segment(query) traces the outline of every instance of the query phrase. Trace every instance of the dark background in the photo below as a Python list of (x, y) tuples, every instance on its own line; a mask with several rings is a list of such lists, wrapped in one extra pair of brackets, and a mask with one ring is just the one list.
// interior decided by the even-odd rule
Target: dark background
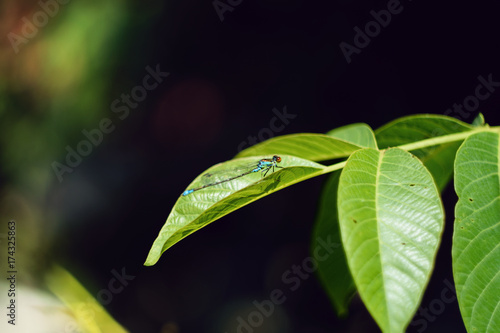
[[(5, 78), (3, 114), (2, 192), (5, 203), (13, 187), (38, 214), (33, 222), (44, 258), (33, 270), (43, 270), (52, 260), (60, 263), (79, 279), (93, 296), (108, 285), (113, 269), (136, 277), (106, 307), (114, 318), (132, 332), (236, 332), (237, 320), (255, 309), (251, 302), (267, 300), (273, 288), (284, 290), (287, 298), (256, 332), (378, 332), (378, 328), (358, 298), (353, 299), (348, 319), (338, 320), (315, 275), (303, 280), (299, 289), (291, 293), (280, 275), (309, 256), (310, 237), (323, 178), (312, 179), (271, 195), (229, 215), (181, 241), (165, 253), (154, 267), (142, 266), (151, 245), (180, 194), (194, 177), (211, 165), (234, 157), (241, 143), (269, 128), (276, 108), (295, 115), (278, 135), (305, 132), (321, 133), (349, 123), (365, 122), (374, 129), (396, 118), (417, 113), (442, 114), (474, 93), (480, 75), (500, 81), (498, 58), (500, 48), (498, 10), (489, 2), (401, 1), (402, 10), (348, 64), (339, 46), (342, 41), (352, 45), (356, 26), (362, 29), (373, 19), (369, 11), (387, 9), (387, 1), (245, 1), (224, 13), (221, 21), (211, 1), (121, 2), (110, 4), (105, 16), (96, 1), (88, 4), (87, 20), (101, 14), (101, 20), (87, 28), (82, 53), (52, 73), (38, 52), (49, 46), (41, 43), (59, 31), (79, 31), (79, 23), (66, 23), (79, 5), (70, 2), (17, 55), (4, 58), (2, 68)], [(96, 128), (102, 118), (110, 118), (117, 127), (60, 183), (51, 168), (52, 161), (65, 162), (66, 146), (75, 147), (83, 138), (81, 130)], [(450, 185), (442, 196), (447, 210), (446, 228), (435, 270), (421, 306), (428, 308), (446, 286), (443, 280), (453, 281), (451, 267), (451, 234), (455, 195)], [(121, 121), (110, 107), (111, 102), (142, 82), (146, 66), (157, 67), (171, 74)], [(28, 85), (10, 66), (29, 66), (31, 61), (44, 70), (31, 73), (35, 78), (42, 72), (58, 84), (73, 69), (82, 65), (85, 73), (67, 96), (64, 89), (41, 95), (49, 81)], [(465, 332), (456, 301), (446, 305), (442, 313), (423, 325), (410, 326), (409, 332)], [(478, 111), (484, 114), (487, 122), (496, 125), (500, 92), (496, 91), (472, 113), (450, 115), (471, 123)], [(49, 129), (15, 139), (10, 125), (31, 121)], [(9, 28), (16, 27), (20, 17), (37, 10), (37, 3), (26, 1)], [(47, 173), (43, 185), (34, 185), (22, 175), (38, 171)], [(94, 31), (113, 32), (93, 49)], [(40, 148), (31, 148), (35, 141), (48, 142), (42, 157), (36, 155)], [(68, 55), (52, 47), (49, 51), (65, 60), (53, 59), (54, 64), (68, 60)], [(99, 102), (85, 94), (100, 85)], [(60, 113), (50, 112), (52, 106), (67, 97)], [(69, 36), (60, 45), (70, 45), (75, 37)], [(2, 55), (12, 51), (5, 40)], [(85, 58), (92, 48), (96, 53)]]

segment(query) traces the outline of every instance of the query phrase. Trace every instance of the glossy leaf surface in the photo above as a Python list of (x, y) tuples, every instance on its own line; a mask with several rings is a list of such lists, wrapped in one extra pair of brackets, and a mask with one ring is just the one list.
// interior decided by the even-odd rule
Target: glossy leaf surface
[(338, 197), (339, 216), (342, 239), (351, 273), (363, 301), (383, 332), (403, 332), (417, 309), (431, 274), (444, 223), (444, 213), (439, 194), (431, 175), (419, 160), (409, 153), (400, 149), (395, 148), (384, 151), (365, 149), (356, 152), (349, 158), (340, 178)]

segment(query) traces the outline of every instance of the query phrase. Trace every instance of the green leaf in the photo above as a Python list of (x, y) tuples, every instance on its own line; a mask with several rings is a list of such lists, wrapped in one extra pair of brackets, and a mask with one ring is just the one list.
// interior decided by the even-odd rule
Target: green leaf
[[(67, 312), (75, 318), (75, 323), (79, 325), (74, 327), (69, 331), (76, 332), (103, 332), (124, 333), (129, 332), (116, 322), (106, 310), (101, 301), (95, 300), (95, 294), (88, 292), (79, 281), (61, 266), (53, 265), (47, 272), (45, 276), (45, 281), (49, 289), (67, 308)], [(114, 289), (117, 291), (123, 289)], [(56, 306), (56, 303), (50, 306)], [(40, 303), (39, 307), (42, 308)]]
[(313, 161), (318, 161), (329, 160), (348, 156), (353, 152), (361, 148), (360, 146), (348, 142), (331, 136), (322, 134), (305, 133), (299, 134), (286, 135), (272, 138), (251, 147), (240, 152), (236, 157), (243, 157), (263, 155), (290, 155)]
[(444, 135), (468, 131), (474, 128), (474, 127), (466, 123), (451, 117), (428, 114), (420, 114), (399, 118), (375, 130), (375, 134), (377, 139), (378, 144), (381, 149), (418, 141)]
[(342, 239), (351, 273), (363, 301), (383, 332), (403, 332), (416, 311), (430, 277), (443, 228), (444, 214), (439, 194), (431, 175), (419, 160), (409, 153), (397, 148), (380, 151), (372, 149), (364, 149), (353, 153), (348, 160), (340, 178), (338, 197), (339, 216)]
[(466, 328), (470, 332), (500, 332), (500, 201), (500, 133), (484, 132), (472, 135), (466, 139), (458, 151), (455, 163), (455, 189), (458, 196), (458, 200), (455, 210), (455, 218), (452, 255), (453, 271), (459, 305)]
[(486, 125), (484, 117), (485, 116), (481, 113), (479, 113), (474, 120), (473, 119), (472, 125), (478, 127), (482, 127)]
[(356, 292), (356, 288), (348, 267), (345, 253), (341, 244), (341, 239), (337, 207), (337, 195), (339, 178), (341, 172), (339, 170), (330, 175), (324, 185), (321, 196), (312, 239), (311, 253), (318, 263), (318, 275), (322, 284), (329, 296), (337, 315), (342, 317), (347, 315), (348, 311), (349, 302)]
[[(186, 196), (179, 197), (153, 245), (146, 260), (145, 265), (152, 265), (156, 263), (163, 252), (176, 243), (187, 236), (212, 222), (244, 206), (265, 196), (301, 181), (321, 174), (325, 166), (306, 160), (291, 156), (281, 155), (282, 160), (280, 164), (281, 168), (263, 178), (260, 172), (252, 173), (240, 178), (196, 191)], [(206, 173), (215, 173), (225, 170), (229, 170), (238, 165), (254, 162), (269, 156), (254, 157), (237, 159), (218, 164), (210, 168), (192, 182), (188, 188), (197, 187)]]
[[(456, 133), (468, 131), (475, 127), (453, 118), (445, 116), (423, 114), (399, 118), (383, 126), (375, 131), (378, 144), (380, 148), (388, 148), (440, 136)], [(461, 142), (451, 142), (421, 149), (413, 150), (412, 153), (420, 159), (431, 173), (436, 181), (438, 188), (442, 191), (450, 180), (453, 174), (453, 162), (455, 154)]]
[(377, 145), (374, 133), (370, 126), (364, 123), (356, 123), (334, 129), (328, 132), (327, 135), (352, 143), (361, 147), (372, 148), (377, 149)]

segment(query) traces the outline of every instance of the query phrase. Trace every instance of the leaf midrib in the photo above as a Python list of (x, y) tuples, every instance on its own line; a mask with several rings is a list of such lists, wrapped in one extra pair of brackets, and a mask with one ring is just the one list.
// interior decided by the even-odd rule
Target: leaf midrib
[(387, 325), (389, 325), (389, 330), (391, 330), (389, 311), (387, 298), (386, 291), (386, 282), (384, 266), (382, 262), (383, 257), (381, 250), (382, 246), (381, 237), (379, 215), (379, 202), (380, 194), (379, 196), (380, 184), (380, 179), (383, 160), (386, 150), (378, 151), (378, 159), (376, 176), (375, 185), (375, 207), (376, 205), (375, 213), (376, 217), (375, 221), (377, 229), (378, 249), (380, 260), (380, 267), (382, 279), (382, 289), (384, 301), (385, 313), (385, 320)]

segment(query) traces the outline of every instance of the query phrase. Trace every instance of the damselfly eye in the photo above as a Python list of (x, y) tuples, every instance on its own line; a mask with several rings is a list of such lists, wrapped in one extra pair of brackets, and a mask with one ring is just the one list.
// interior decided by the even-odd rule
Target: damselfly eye
[(281, 158), (280, 156), (274, 155), (273, 158), (276, 162), (280, 163), (282, 159)]

